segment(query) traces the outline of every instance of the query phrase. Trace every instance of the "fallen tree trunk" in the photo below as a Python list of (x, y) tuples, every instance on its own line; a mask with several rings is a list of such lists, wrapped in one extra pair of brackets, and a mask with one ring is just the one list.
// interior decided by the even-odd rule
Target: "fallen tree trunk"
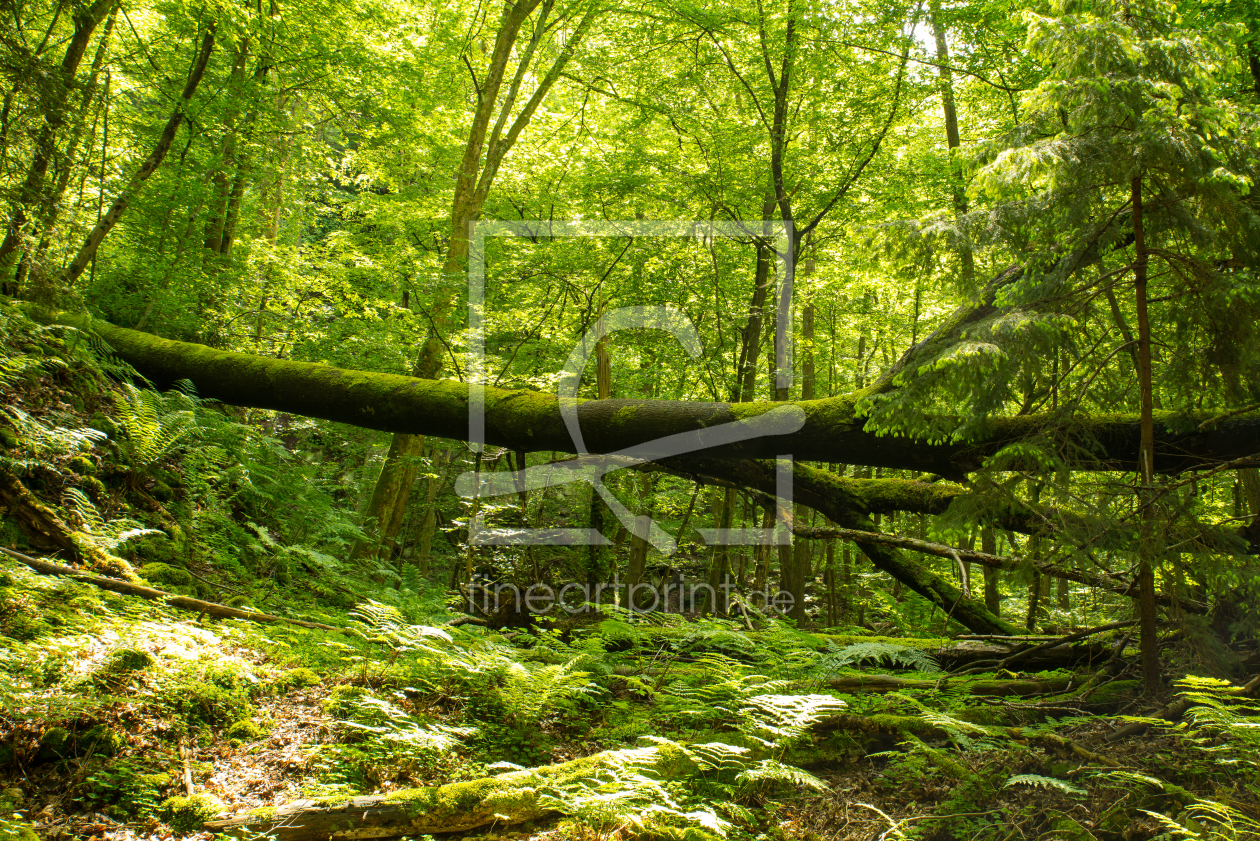
[(1038, 680), (983, 680), (963, 681), (947, 678), (939, 680), (910, 679), (887, 675), (861, 676), (829, 679), (826, 684), (832, 691), (851, 694), (892, 692), (904, 689), (943, 690), (947, 688), (977, 696), (1006, 697), (1019, 697), (1063, 692), (1071, 687), (1074, 680), (1068, 677)]
[(376, 838), (466, 831), (491, 824), (511, 825), (557, 813), (554, 805), (545, 798), (545, 790), (570, 785), (592, 777), (601, 771), (632, 769), (669, 779), (678, 779), (695, 773), (699, 768), (679, 746), (664, 744), (651, 747), (603, 752), (568, 762), (441, 786), (406, 789), (389, 794), (320, 801), (300, 801), (280, 807), (260, 809), (237, 815), (223, 815), (203, 825), (210, 832), (262, 832), (282, 841), (315, 841), (330, 838)]
[[(281, 841), (320, 841), (331, 838), (382, 838), (426, 834), (464, 832), (488, 825), (509, 826), (559, 813), (558, 804), (546, 797), (546, 792), (591, 779), (601, 772), (648, 774), (677, 782), (704, 770), (681, 745), (662, 743), (650, 747), (604, 752), (563, 763), (439, 786), (407, 789), (384, 795), (299, 801), (276, 808), (262, 808), (243, 813), (221, 815), (203, 825), (205, 831), (236, 834), (266, 834)], [(840, 731), (876, 737), (896, 736), (911, 739), (946, 739), (950, 734), (918, 716), (881, 715), (871, 716), (841, 714), (827, 716), (810, 726), (817, 736)], [(995, 729), (973, 726), (977, 732), (989, 732), (1021, 741), (1031, 741), (1053, 750), (1070, 752), (1089, 762), (1114, 766), (1114, 762), (1053, 733), (1027, 734), (1017, 728)]]
[[(785, 412), (784, 404), (601, 400), (580, 402), (576, 411), (589, 449), (604, 453), (680, 434), (695, 434), (701, 447), (700, 432), (727, 424), (760, 432), (737, 443), (707, 448), (701, 461), (719, 464), (708, 471), (747, 473), (742, 481), (767, 483), (766, 471), (748, 457), (791, 452), (798, 458), (922, 469), (953, 476), (978, 465), (983, 453), (1041, 429), (1042, 418), (995, 419), (992, 440), (961, 445), (938, 445), (866, 432), (854, 412), (859, 394), (791, 404), (801, 425), (798, 431), (775, 434), (792, 426), (758, 421), (772, 411)], [(354, 371), (214, 350), (207, 347), (168, 340), (76, 316), (62, 316), (64, 322), (97, 332), (129, 363), (160, 385), (187, 378), (193, 380), (201, 395), (240, 405), (269, 408), (394, 432), (427, 433), (457, 439), (468, 439), (469, 388), (464, 384)], [(522, 451), (574, 449), (557, 398), (525, 390), (484, 389), (486, 441)], [(937, 606), (951, 618), (975, 633), (1016, 634), (1018, 629), (938, 575), (895, 550), (868, 540), (857, 542), (873, 564)], [(1260, 418), (1241, 416), (1220, 423), (1191, 441), (1175, 434), (1164, 443), (1178, 452), (1167, 465), (1171, 471), (1192, 465), (1194, 453), (1217, 454), (1228, 440), (1248, 453), (1260, 451)], [(822, 481), (811, 495), (803, 474), (797, 481), (797, 499), (825, 514), (840, 527), (867, 532), (875, 531), (864, 504), (849, 494), (835, 499)], [(1083, 423), (1101, 456), (1085, 468), (1109, 465), (1108, 441), (1124, 441), (1124, 460), (1132, 457), (1136, 420), (1124, 419)], [(667, 457), (663, 448), (661, 462), (677, 461), (686, 471), (696, 456)], [(774, 494), (772, 472), (764, 491)]]
[[(1191, 707), (1198, 703), (1190, 698), (1183, 696), (1165, 706), (1153, 714), (1150, 718), (1170, 723), (1179, 721)], [(1103, 736), (1103, 741), (1112, 742), (1131, 736), (1143, 734), (1156, 722), (1148, 721), (1133, 722)], [(1238, 694), (1245, 696), (1254, 696), (1260, 693), (1260, 675), (1258, 675), (1240, 688)]]
[(41, 574), (64, 576), (119, 594), (135, 596), (149, 600), (160, 600), (174, 607), (220, 618), (242, 619), (266, 624), (275, 623), (284, 623), (306, 628), (339, 632), (351, 634), (350, 630), (304, 620), (299, 620), (231, 607), (218, 603), (205, 601), (114, 578), (96, 575), (58, 564), (31, 557), (11, 549), (0, 547), (0, 553), (21, 563)]
[[(854, 540), (877, 569), (887, 573), (938, 607), (949, 617), (975, 633), (1018, 636), (1020, 628), (990, 612), (982, 601), (970, 599), (954, 584), (890, 546), (866, 539)], [(816, 510), (841, 527), (866, 534), (876, 533), (874, 523), (858, 501), (849, 495), (843, 485), (831, 481), (833, 475), (802, 464), (793, 470), (793, 500)], [(770, 495), (777, 494), (776, 469), (772, 463), (745, 459), (728, 461), (702, 456), (686, 456), (661, 460), (668, 469), (699, 475), (715, 476)]]
[(66, 553), (72, 561), (84, 564), (96, 570), (135, 579), (135, 574), (126, 560), (111, 555), (88, 541), (76, 538), (74, 531), (58, 514), (32, 494), (18, 478), (0, 469), (0, 500), (32, 544), (46, 550), (56, 550)]
[[(1118, 576), (1092, 573), (1058, 566), (1050, 563), (1029, 559), (993, 555), (977, 551), (958, 548), (910, 537), (842, 528), (795, 528), (792, 533), (798, 538), (813, 539), (839, 538), (856, 542), (861, 541), (908, 549), (930, 555), (961, 561), (968, 561), (999, 569), (1012, 570), (1030, 566), (1045, 575), (1059, 577), (1126, 595), (1134, 595), (1135, 584)], [(1174, 601), (1165, 594), (1163, 598), (1165, 604), (1172, 605)]]
[[(578, 401), (577, 413), (588, 451), (608, 454), (682, 433), (694, 433), (727, 424), (758, 426), (755, 437), (706, 449), (705, 454), (725, 458), (771, 458), (791, 452), (797, 460), (825, 461), (924, 471), (955, 477), (978, 468), (987, 456), (1010, 443), (1039, 433), (1062, 420), (1035, 415), (991, 419), (985, 440), (940, 444), (867, 431), (856, 410), (865, 391), (830, 398), (790, 403), (755, 402), (735, 404), (680, 401), (614, 399)], [(192, 380), (201, 396), (237, 405), (277, 410), (391, 432), (402, 432), (465, 440), (469, 437), (469, 385), (448, 380), (436, 381), (255, 356), (169, 340), (73, 314), (59, 314), (56, 321), (98, 334), (122, 358), (161, 388), (183, 379)], [(1155, 470), (1166, 474), (1260, 454), (1260, 415), (1244, 414), (1221, 420), (1204, 432), (1170, 413), (1157, 413)], [(485, 442), (515, 450), (573, 452), (574, 445), (555, 396), (523, 389), (511, 390), (485, 386)], [(1110, 415), (1103, 418), (1080, 418), (1076, 453), (1093, 453), (1074, 462), (1077, 469), (1129, 469), (1141, 435), (1137, 416)], [(751, 424), (758, 418), (778, 408), (780, 421)]]

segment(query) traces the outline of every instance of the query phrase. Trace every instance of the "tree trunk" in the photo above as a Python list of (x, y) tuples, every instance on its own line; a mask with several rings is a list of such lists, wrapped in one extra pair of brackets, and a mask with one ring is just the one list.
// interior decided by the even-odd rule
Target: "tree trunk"
[[(938, 73), (949, 154), (949, 170), (952, 181), (951, 191), (956, 220), (966, 215), (968, 208), (962, 175), (955, 152), (960, 146), (960, 136), (946, 33), (940, 18), (940, 0), (934, 0), (930, 4), (930, 12), (938, 65)], [(975, 277), (974, 254), (969, 244), (963, 244), (960, 249), (962, 264), (962, 277), (966, 288), (970, 289)]]
[(242, 37), (237, 44), (228, 85), (229, 102), (223, 120), (223, 138), (220, 148), (219, 158), (211, 178), (213, 197), (210, 206), (210, 216), (207, 222), (204, 239), (204, 245), (211, 258), (217, 260), (225, 251), (225, 240), (228, 236), (227, 232), (229, 208), (239, 166), (237, 159), (238, 130), (236, 125), (245, 81), (245, 69), (249, 54), (249, 37)]
[[(24, 255), (22, 263), (30, 267), (32, 292), (30, 298), (37, 300), (48, 300), (51, 294), (45, 290), (49, 275), (47, 253), (59, 222), (63, 198), (74, 168), (74, 161), (81, 143), (91, 105), (96, 93), (98, 80), (105, 61), (118, 11), (116, 4), (111, 10), (100, 38), (80, 103), (74, 127), (64, 152), (57, 181), (45, 200), (37, 226), (41, 234), (36, 256)], [(25, 274), (20, 267), (15, 284), (19, 289), (26, 285)], [(105, 95), (105, 107), (108, 107), (108, 86)]]
[(104, 238), (117, 223), (142, 185), (156, 170), (165, 157), (174, 139), (176, 132), (184, 117), (184, 110), (198, 87), (207, 67), (215, 39), (215, 26), (212, 22), (203, 37), (198, 55), (195, 59), (180, 99), (160, 136), (157, 144), (90, 233), (65, 272), (64, 281), (67, 285), (72, 285), (91, 262)]
[[(987, 609), (995, 616), (1000, 616), (1000, 606), (999, 575), (998, 570), (989, 566), (983, 566), (984, 586), (984, 601)], [(991, 526), (984, 526), (982, 532), (982, 552), (989, 554), (996, 554), (996, 536)]]
[(41, 206), (47, 170), (55, 155), (57, 132), (63, 127), (66, 117), (66, 102), (72, 90), (79, 65), (96, 28), (114, 6), (114, 0), (96, 0), (74, 16), (74, 31), (67, 45), (41, 127), (35, 141), (33, 157), (12, 208), (4, 239), (0, 244), (0, 273), (5, 273), (15, 253), (20, 249), (25, 228), (28, 222), (27, 209)]
[(1154, 569), (1157, 562), (1156, 531), (1158, 514), (1154, 484), (1155, 444), (1152, 395), (1153, 391), (1151, 363), (1151, 334), (1147, 306), (1147, 274), (1148, 260), (1143, 227), (1142, 180), (1140, 175), (1132, 180), (1132, 211), (1134, 231), (1135, 259), (1133, 266), (1138, 327), (1138, 375), (1141, 400), (1138, 503), (1140, 508), (1141, 532), (1138, 572), (1141, 657), (1146, 691), (1153, 695), (1163, 689), (1161, 680)]
[[(97, 333), (121, 357), (162, 389), (181, 379), (192, 379), (200, 395), (235, 405), (269, 409), (391, 432), (405, 432), (464, 440), (468, 434), (467, 385), (450, 381), (427, 381), (399, 375), (364, 372), (220, 350), (161, 338), (70, 313), (58, 313), (55, 321)], [(736, 404), (681, 401), (612, 399), (580, 402), (577, 413), (590, 452), (611, 453), (668, 436), (731, 424), (767, 423), (752, 430), (774, 432), (783, 428), (774, 421), (804, 419), (799, 430), (704, 448), (705, 459), (772, 458), (791, 451), (799, 462), (822, 461), (925, 471), (931, 465), (951, 475), (977, 469), (980, 458), (1022, 438), (1042, 432), (1049, 423), (1061, 427), (1062, 419), (1036, 415), (990, 419), (989, 434), (966, 445), (934, 444), (895, 435), (880, 436), (863, 431), (864, 419), (851, 417), (857, 398), (844, 395), (782, 406), (770, 403)], [(1260, 416), (1252, 414), (1223, 419), (1204, 431), (1174, 432), (1207, 415), (1158, 420), (1155, 425), (1155, 470), (1172, 474), (1236, 459), (1247, 461), (1260, 450)], [(512, 449), (570, 451), (572, 443), (553, 395), (485, 386), (487, 443)], [(1093, 435), (1094, 453), (1072, 453), (1070, 465), (1075, 470), (1117, 469), (1132, 462), (1139, 438), (1138, 418), (1129, 414), (1100, 417), (1077, 416), (1082, 429)], [(946, 482), (836, 480), (846, 487), (887, 488), (889, 509), (940, 513), (965, 490)], [(667, 457), (669, 453), (654, 453), (654, 461)]]
[(421, 575), (429, 575), (432, 542), (436, 528), (437, 514), (437, 495), (445, 481), (446, 468), (453, 460), (453, 452), (445, 450), (435, 450), (431, 459), (433, 474), (427, 478), (425, 513), (421, 527), (419, 552), (417, 559), (417, 565)]
[[(466, 278), (470, 227), (479, 217), (500, 165), (582, 41), (594, 20), (593, 6), (570, 31), (561, 51), (517, 116), (509, 121), (533, 56), (546, 27), (545, 19), (552, 6), (548, 2), (536, 24), (531, 41), (522, 49), (515, 74), (501, 103), (500, 91), (522, 27), (542, 0), (518, 0), (505, 6), (488, 71), (477, 92), (478, 104), (464, 149), (452, 204), (450, 240), (442, 271), (443, 279), (458, 282)], [(448, 291), (435, 301), (428, 313), (432, 326), (415, 364), (413, 376), (434, 380), (441, 369), (444, 349), (442, 333), (451, 327), (457, 295)], [(406, 507), (410, 485), (399, 484), (380, 491), (392, 493), (391, 508)], [(398, 452), (410, 451), (415, 445), (404, 443), (397, 448)], [(529, 451), (542, 448), (526, 447), (512, 447)]]

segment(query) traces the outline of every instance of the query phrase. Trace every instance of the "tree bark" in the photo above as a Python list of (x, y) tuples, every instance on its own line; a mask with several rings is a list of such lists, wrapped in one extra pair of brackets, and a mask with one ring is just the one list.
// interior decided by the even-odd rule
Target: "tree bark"
[(1140, 429), (1138, 502), (1141, 520), (1141, 539), (1137, 575), (1139, 587), (1140, 646), (1145, 688), (1149, 694), (1156, 694), (1162, 687), (1160, 664), (1154, 568), (1157, 561), (1156, 530), (1158, 514), (1154, 484), (1155, 440), (1153, 410), (1153, 389), (1151, 363), (1151, 332), (1148, 314), (1147, 295), (1148, 254), (1146, 250), (1142, 200), (1142, 179), (1140, 175), (1133, 179), (1131, 192), (1135, 250), (1135, 260), (1133, 266), (1138, 327), (1138, 373), (1140, 397)]
[[(983, 569), (984, 587), (984, 599), (986, 608), (996, 616), (1001, 616), (1000, 605), (999, 577), (997, 570), (991, 566), (985, 565)], [(991, 526), (984, 526), (982, 530), (982, 552), (989, 554), (996, 554), (996, 536)]]
[[(451, 234), (442, 272), (443, 278), (460, 286), (467, 273), (470, 227), (479, 218), (500, 165), (561, 74), (595, 19), (594, 7), (572, 28), (559, 54), (514, 119), (512, 114), (531, 61), (546, 29), (546, 18), (553, 6), (552, 0), (518, 0), (505, 6), (487, 74), (477, 92), (478, 103), (457, 176), (451, 214)], [(442, 333), (451, 327), (457, 294), (447, 290), (429, 307), (431, 329), (414, 365), (414, 377), (436, 379), (441, 369), (444, 349)], [(524, 49), (501, 102), (500, 97), (508, 66), (524, 24), (541, 3), (543, 8), (530, 40)], [(394, 509), (405, 508), (412, 484), (399, 483), (374, 491), (374, 497), (391, 493), (384, 502)], [(410, 452), (418, 449), (413, 441), (391, 443), (390, 453)], [(399, 471), (388, 458), (381, 479)], [(511, 449), (531, 451), (542, 448), (523, 446)]]
[(28, 221), (27, 208), (38, 207), (41, 203), (47, 171), (54, 156), (58, 132), (64, 124), (66, 116), (66, 103), (73, 88), (76, 74), (94, 31), (114, 5), (115, 0), (96, 0), (74, 16), (74, 30), (62, 59), (52, 95), (47, 105), (43, 122), (34, 145), (34, 153), (25, 178), (18, 190), (18, 198), (12, 208), (4, 239), (0, 244), (0, 272), (4, 272), (12, 257), (20, 248), (24, 231)]
[(444, 483), (448, 465), (453, 462), (454, 453), (446, 450), (435, 451), (431, 459), (435, 475), (430, 476), (427, 482), (425, 512), (421, 527), (420, 542), (417, 564), (421, 576), (429, 575), (432, 542), (436, 528), (437, 510), (436, 500), (439, 491)]
[[(966, 214), (968, 207), (962, 176), (955, 153), (961, 144), (953, 85), (952, 71), (949, 65), (949, 54), (945, 27), (940, 19), (940, 0), (933, 0), (929, 6), (938, 64), (938, 73), (949, 155), (949, 171), (951, 179), (951, 194), (956, 220), (960, 220)], [(960, 249), (964, 287), (970, 289), (975, 277), (974, 254), (969, 244), (963, 244)]]
[[(358, 371), (226, 351), (161, 338), (78, 315), (58, 313), (57, 322), (98, 333), (118, 355), (163, 389), (180, 379), (192, 379), (200, 396), (236, 405), (277, 410), (374, 429), (465, 440), (468, 433), (467, 384)], [(863, 430), (864, 419), (854, 417), (855, 395), (786, 404), (612, 399), (579, 402), (578, 417), (590, 452), (611, 453), (680, 433), (694, 432), (727, 423), (765, 423), (750, 430), (774, 432), (799, 409), (804, 423), (797, 431), (704, 448), (703, 455), (722, 459), (771, 458), (791, 451), (799, 461), (836, 462), (960, 475), (978, 468), (983, 456), (1062, 420), (1038, 415), (992, 419), (988, 436), (967, 444), (935, 444), (893, 435), (881, 436)], [(1207, 430), (1185, 431), (1185, 416), (1155, 416), (1154, 470), (1159, 473), (1174, 474), (1260, 454), (1260, 414), (1242, 414), (1220, 421)], [(523, 389), (511, 390), (485, 386), (487, 444), (531, 451), (571, 452), (573, 446), (555, 397)], [(1140, 440), (1140, 419), (1130, 414), (1077, 418), (1079, 437), (1097, 445), (1093, 453), (1072, 455), (1071, 467), (1080, 471), (1130, 468)], [(938, 514), (960, 491), (955, 485), (886, 480), (889, 510), (921, 510)], [(914, 507), (897, 506), (896, 498), (903, 494)]]
[[(91, 106), (96, 94), (98, 80), (105, 61), (118, 11), (115, 4), (106, 20), (84, 88), (74, 126), (62, 156), (60, 172), (52, 189), (45, 198), (37, 228), (40, 233), (40, 242), (35, 254), (25, 253), (20, 263), (15, 285), (19, 289), (28, 284), (32, 287), (29, 297), (34, 300), (47, 300), (51, 298), (51, 290), (44, 289), (49, 281), (49, 268), (47, 264), (47, 253), (60, 218), (63, 196), (68, 186)], [(108, 107), (108, 86), (105, 92), (105, 107)], [(29, 266), (29, 273), (23, 271), (22, 266)]]

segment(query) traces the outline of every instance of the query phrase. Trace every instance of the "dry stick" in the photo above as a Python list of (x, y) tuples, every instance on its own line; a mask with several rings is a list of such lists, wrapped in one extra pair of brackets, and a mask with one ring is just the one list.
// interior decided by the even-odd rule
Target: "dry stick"
[(148, 587), (113, 578), (86, 573), (73, 568), (31, 557), (11, 549), (0, 547), (0, 553), (24, 564), (37, 572), (44, 574), (66, 576), (112, 592), (139, 597), (150, 600), (161, 600), (174, 607), (222, 618), (233, 618), (262, 623), (286, 623), (305, 628), (339, 632), (354, 635), (354, 631), (324, 624), (244, 610), (213, 602), (209, 602)]
[[(1182, 697), (1164, 707), (1152, 715), (1151, 718), (1172, 722), (1180, 719), (1195, 702), (1188, 698)], [(1117, 741), (1128, 736), (1144, 733), (1154, 723), (1149, 721), (1138, 721), (1130, 724), (1102, 737), (1104, 741), (1109, 742)], [(1260, 675), (1257, 675), (1241, 688), (1241, 695), (1251, 695), (1260, 690)]]
[(183, 782), (187, 797), (192, 798), (194, 795), (194, 788), (191, 768), (189, 760), (188, 751), (182, 743), (179, 747), (179, 754), (182, 764)]
[(1015, 636), (986, 634), (988, 635), (956, 635), (951, 639), (962, 641), (986, 641), (1009, 642), (1013, 643), (1020, 642), (1037, 642), (1051, 640), (1061, 640), (1061, 635), (1021, 635)]
[(1113, 759), (1090, 751), (1072, 740), (1054, 733), (1026, 734), (1018, 728), (1010, 728), (1007, 732), (1014, 739), (1018, 741), (1025, 740), (1049, 748), (1056, 748), (1070, 751), (1075, 755), (1089, 762), (1110, 767), (1120, 767), (1120, 763)]

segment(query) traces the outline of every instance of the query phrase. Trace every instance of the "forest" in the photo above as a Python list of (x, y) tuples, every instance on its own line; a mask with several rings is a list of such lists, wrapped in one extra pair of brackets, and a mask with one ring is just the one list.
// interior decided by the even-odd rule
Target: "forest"
[(1260, 839), (1260, 166), (1260, 2), (1253, 0), (235, 0), (5, 0), (0, 20), (0, 841), (232, 838), (283, 841), (377, 838), (580, 841), (1144, 841)]

